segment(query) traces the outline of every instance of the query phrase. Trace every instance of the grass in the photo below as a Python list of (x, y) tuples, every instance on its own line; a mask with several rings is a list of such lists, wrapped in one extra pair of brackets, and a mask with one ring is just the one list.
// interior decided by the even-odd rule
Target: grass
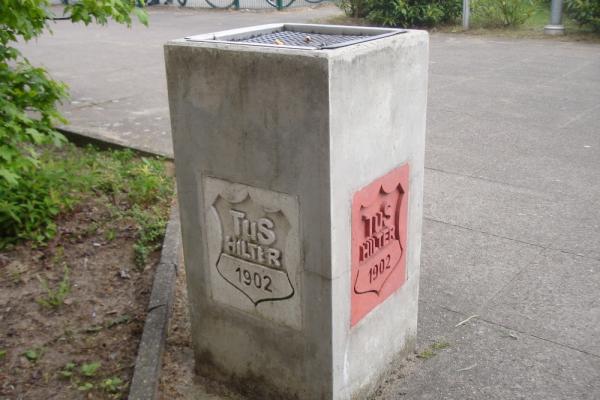
[[(67, 217), (78, 205), (91, 200), (108, 211), (109, 217), (101, 221), (90, 221), (84, 234), (89, 237), (102, 231), (102, 239), (109, 241), (117, 239), (116, 223), (131, 225), (136, 239), (135, 248), (135, 259), (138, 267), (143, 268), (148, 260), (148, 255), (158, 248), (166, 227), (173, 190), (173, 179), (168, 173), (165, 160), (155, 157), (140, 157), (130, 150), (110, 150), (102, 151), (93, 147), (80, 148), (68, 144), (59, 149), (46, 147), (38, 149), (41, 154), (39, 168), (30, 176), (24, 177), (16, 187), (0, 186), (0, 250), (11, 247), (19, 242), (28, 241), (34, 246), (44, 246), (59, 234), (58, 221)], [(44, 280), (39, 279), (48, 295), (41, 303), (56, 308), (68, 292), (66, 283), (53, 292)]]
[(65, 264), (63, 276), (56, 289), (50, 288), (47, 280), (37, 275), (40, 285), (45, 293), (43, 297), (37, 299), (37, 302), (41, 305), (48, 308), (57, 308), (61, 306), (70, 292), (71, 287), (69, 279), (69, 268)]
[(461, 25), (447, 26), (436, 28), (434, 31), (448, 33), (458, 33), (472, 35), (488, 35), (512, 38), (525, 38), (542, 39), (564, 41), (583, 41), (600, 43), (600, 34), (588, 28), (580, 26), (565, 15), (563, 17), (563, 23), (565, 27), (565, 35), (559, 36), (548, 35), (544, 33), (544, 27), (549, 24), (550, 16), (550, 11), (549, 6), (543, 5), (537, 5), (531, 17), (525, 21), (523, 25), (516, 27), (485, 27), (474, 17), (471, 21), (471, 29), (464, 31)]
[(434, 342), (434, 343), (424, 350), (417, 354), (417, 358), (419, 358), (423, 360), (427, 360), (432, 358), (437, 355), (437, 352), (447, 348), (451, 345), (447, 342)]

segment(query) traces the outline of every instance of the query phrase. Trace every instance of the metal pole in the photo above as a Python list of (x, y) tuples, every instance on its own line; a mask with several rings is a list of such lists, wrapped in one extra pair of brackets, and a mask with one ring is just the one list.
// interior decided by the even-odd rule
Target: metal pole
[(544, 27), (544, 32), (547, 34), (556, 35), (560, 35), (564, 34), (564, 27), (562, 24), (562, 18), (563, 0), (552, 0), (551, 9), (550, 24)]
[(470, 0), (463, 0), (463, 29), (468, 31), (469, 27), (470, 9)]

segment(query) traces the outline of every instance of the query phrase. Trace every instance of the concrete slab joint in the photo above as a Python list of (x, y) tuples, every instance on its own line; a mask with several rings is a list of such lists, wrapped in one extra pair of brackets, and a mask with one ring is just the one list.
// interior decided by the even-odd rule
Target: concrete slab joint
[[(263, 398), (332, 399), (366, 398), (393, 359), (413, 349), (416, 334), (421, 236), (425, 114), (427, 95), (428, 40), (426, 31), (277, 24), (171, 41), (165, 46), (165, 55), (194, 348), (199, 371), (219, 371), (237, 384), (253, 384)], [(327, 48), (333, 40), (344, 41), (343, 37), (326, 37), (337, 34), (353, 36), (354, 41), (345, 47)], [(247, 35), (257, 42), (268, 33), (276, 45), (239, 43)], [(287, 45), (285, 32), (294, 32), (295, 45)], [(324, 43), (313, 43), (316, 36)]]

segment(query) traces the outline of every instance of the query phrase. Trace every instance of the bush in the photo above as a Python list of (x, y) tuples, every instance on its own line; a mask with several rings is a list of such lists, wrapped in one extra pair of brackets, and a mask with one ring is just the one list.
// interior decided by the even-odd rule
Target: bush
[(580, 25), (586, 25), (597, 31), (600, 31), (600, 0), (568, 0), (566, 4), (566, 11), (567, 15)]
[(338, 5), (345, 13), (347, 15), (354, 18), (363, 18), (367, 16), (369, 10), (369, 6), (368, 4), (369, 0), (342, 0), (338, 2)]
[(533, 0), (477, 0), (472, 3), (473, 16), (475, 23), (479, 23), (486, 27), (515, 27), (523, 24), (532, 15), (535, 10), (536, 5)]
[(390, 26), (413, 27), (429, 27), (441, 24), (454, 22), (461, 14), (462, 10), (462, 0), (341, 0), (340, 7), (349, 15), (355, 17), (366, 17), (367, 20), (378, 25)]

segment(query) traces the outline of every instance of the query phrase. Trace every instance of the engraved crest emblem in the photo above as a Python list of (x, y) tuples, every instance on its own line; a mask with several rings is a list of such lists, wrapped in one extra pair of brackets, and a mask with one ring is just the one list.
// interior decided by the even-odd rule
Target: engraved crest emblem
[(405, 265), (406, 230), (408, 191), (408, 164), (394, 170), (362, 189), (354, 195), (352, 207), (352, 318), (351, 325), (355, 324), (370, 311), (383, 301), (403, 284), (406, 278)]
[(298, 329), (302, 323), (300, 277), (302, 263), (299, 229), (299, 208), (297, 198), (283, 193), (267, 190), (210, 177), (204, 177), (206, 243), (208, 252), (210, 292), (215, 301), (251, 314)]
[(266, 209), (255, 203), (249, 193), (242, 199), (237, 199), (233, 202), (219, 196), (214, 204), (221, 224), (223, 241), (221, 253), (216, 267), (220, 275), (228, 282), (241, 292), (255, 305), (265, 301), (274, 301), (287, 299), (294, 295), (294, 289), (283, 265), (284, 256), (283, 252), (286, 247), (286, 242), (289, 229), (289, 224), (280, 210)]

